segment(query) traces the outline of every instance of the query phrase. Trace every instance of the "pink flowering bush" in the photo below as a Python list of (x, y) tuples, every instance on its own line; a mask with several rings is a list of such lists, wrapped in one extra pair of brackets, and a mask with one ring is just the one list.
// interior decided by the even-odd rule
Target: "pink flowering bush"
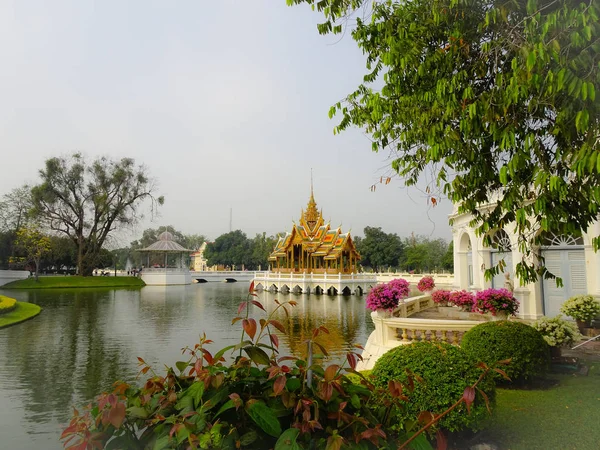
[(440, 306), (446, 306), (449, 304), (450, 300), (450, 296), (451, 292), (446, 290), (437, 290), (432, 293), (432, 300), (437, 304)]
[(417, 287), (420, 292), (431, 291), (435, 288), (435, 283), (433, 277), (429, 276), (424, 276), (418, 283)]
[(472, 311), (474, 308), (474, 298), (473, 294), (464, 290), (459, 291), (454, 291), (450, 293), (449, 299), (449, 303), (450, 303), (461, 308), (465, 311)]
[(374, 311), (379, 309), (392, 310), (397, 307), (400, 301), (408, 297), (410, 290), (409, 283), (403, 279), (394, 279), (388, 283), (380, 284), (373, 287), (367, 296), (366, 301), (366, 307)]
[(490, 313), (495, 316), (499, 312), (504, 312), (510, 315), (514, 315), (518, 311), (519, 305), (518, 301), (508, 289), (496, 289), (490, 288), (476, 293), (475, 298), (475, 310), (481, 313)]

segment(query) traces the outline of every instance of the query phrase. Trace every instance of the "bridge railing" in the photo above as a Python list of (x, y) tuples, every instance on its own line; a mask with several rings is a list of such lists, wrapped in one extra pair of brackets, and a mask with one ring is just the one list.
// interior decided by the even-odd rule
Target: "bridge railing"
[(307, 282), (313, 283), (316, 282), (325, 282), (329, 281), (333, 282), (342, 280), (347, 281), (373, 283), (377, 280), (373, 274), (359, 273), (345, 274), (339, 273), (335, 274), (325, 273), (308, 273), (278, 272), (271, 271), (255, 277), (255, 282), (282, 281), (296, 281), (300, 283)]

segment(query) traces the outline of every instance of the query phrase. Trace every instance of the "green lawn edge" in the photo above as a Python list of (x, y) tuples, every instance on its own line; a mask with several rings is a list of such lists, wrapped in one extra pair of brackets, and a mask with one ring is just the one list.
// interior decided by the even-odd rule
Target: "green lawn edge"
[(41, 276), (37, 282), (33, 277), (21, 280), (11, 282), (1, 287), (1, 289), (41, 289), (64, 288), (96, 288), (100, 287), (123, 288), (140, 288), (145, 286), (144, 281), (139, 278), (131, 276), (104, 277), (100, 276), (89, 277), (73, 276), (49, 276), (47, 277)]
[(15, 309), (9, 312), (0, 315), (0, 329), (14, 325), (18, 324), (31, 319), (39, 315), (42, 309), (41, 307), (35, 304), (24, 302), (17, 302)]

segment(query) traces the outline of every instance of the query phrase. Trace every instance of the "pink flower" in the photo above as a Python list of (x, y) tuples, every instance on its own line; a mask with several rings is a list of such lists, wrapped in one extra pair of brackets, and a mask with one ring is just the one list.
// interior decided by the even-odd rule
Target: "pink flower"
[(374, 311), (380, 309), (392, 310), (398, 306), (399, 302), (408, 296), (410, 292), (410, 287), (408, 282), (403, 279), (396, 279), (386, 283), (377, 285), (371, 289), (366, 299), (366, 307)]
[(422, 292), (429, 291), (433, 290), (435, 288), (435, 284), (434, 279), (430, 276), (425, 276), (419, 281), (417, 286), (418, 290)]

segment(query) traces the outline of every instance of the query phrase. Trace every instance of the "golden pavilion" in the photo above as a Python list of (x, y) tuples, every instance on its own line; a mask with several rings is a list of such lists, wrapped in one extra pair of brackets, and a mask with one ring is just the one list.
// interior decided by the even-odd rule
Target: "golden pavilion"
[(294, 224), (291, 232), (280, 238), (269, 258), (271, 270), (280, 272), (349, 274), (357, 272), (357, 263), (360, 259), (360, 255), (357, 251), (351, 237), (350, 233), (342, 233), (341, 228), (331, 229), (329, 223), (325, 224), (321, 210), (318, 212), (311, 185), (311, 194), (306, 211), (302, 210), (299, 224)]

